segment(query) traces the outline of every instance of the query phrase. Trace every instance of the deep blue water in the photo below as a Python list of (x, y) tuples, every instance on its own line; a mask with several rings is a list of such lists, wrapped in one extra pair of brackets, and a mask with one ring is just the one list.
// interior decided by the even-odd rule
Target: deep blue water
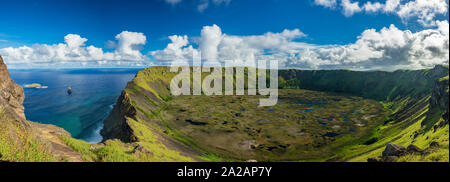
[[(14, 81), (22, 86), (33, 83), (39, 83), (48, 87), (47, 89), (29, 88), (24, 88), (25, 94), (25, 99), (24, 104), (25, 110), (25, 114), (28, 120), (48, 124), (52, 124), (61, 127), (70, 132), (73, 137), (93, 143), (101, 142), (102, 138), (99, 133), (103, 126), (103, 120), (110, 112), (128, 81), (132, 80), (139, 69), (61, 69), (56, 70), (10, 70), (11, 76)], [(69, 96), (66, 89), (70, 86), (73, 93)]]

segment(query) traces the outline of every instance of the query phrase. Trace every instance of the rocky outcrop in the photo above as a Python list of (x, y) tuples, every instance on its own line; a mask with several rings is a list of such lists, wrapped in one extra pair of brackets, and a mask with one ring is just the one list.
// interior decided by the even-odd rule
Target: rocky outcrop
[(405, 152), (406, 154), (406, 148), (402, 146), (394, 144), (387, 144), (385, 149), (382, 154), (383, 157), (390, 156), (400, 156), (404, 154)]
[(24, 100), (25, 96), (24, 95), (23, 88), (18, 85), (10, 78), (9, 73), (6, 66), (3, 61), (2, 57), (0, 55), (0, 107), (4, 109), (6, 114), (10, 115), (11, 118), (14, 118), (20, 121), (24, 121), (25, 119), (24, 108), (22, 104)]
[(370, 162), (395, 162), (401, 157), (405, 155), (413, 154), (422, 155), (426, 155), (430, 154), (433, 149), (439, 146), (440, 145), (436, 142), (432, 142), (428, 148), (424, 150), (414, 145), (410, 145), (406, 148), (400, 145), (388, 143), (386, 146), (385, 150), (382, 152), (382, 156), (377, 157), (373, 158), (368, 158), (367, 161)]
[(433, 72), (444, 72), (441, 70), (447, 71), (446, 76), (435, 79), (433, 84), (431, 88), (431, 96), (429, 102), (428, 110), (426, 119), (423, 120), (421, 124), (425, 127), (425, 131), (426, 130), (434, 129), (434, 131), (447, 125), (449, 120), (449, 84), (448, 67), (442, 66), (435, 66), (437, 67), (431, 71)]

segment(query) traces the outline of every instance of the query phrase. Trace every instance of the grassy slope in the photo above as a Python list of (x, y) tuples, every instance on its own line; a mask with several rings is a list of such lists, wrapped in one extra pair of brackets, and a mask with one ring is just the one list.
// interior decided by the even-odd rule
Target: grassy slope
[(10, 122), (10, 119), (5, 116), (4, 111), (0, 107), (0, 161), (32, 162), (51, 162), (56, 160), (51, 153), (48, 145), (37, 140), (33, 134), (27, 130), (21, 125), (17, 125), (13, 122)]
[[(182, 155), (175, 150), (168, 149), (158, 138), (158, 136), (153, 133), (153, 129), (148, 127), (145, 122), (128, 118), (129, 125), (135, 132), (136, 136), (140, 139), (138, 142), (130, 143), (125, 143), (117, 139), (108, 140), (101, 144), (91, 144), (84, 141), (65, 136), (61, 136), (61, 139), (69, 146), (82, 155), (83, 161), (90, 162), (168, 162), (183, 161), (187, 162), (195, 160)], [(135, 149), (139, 144), (149, 150), (149, 152), (143, 152)]]

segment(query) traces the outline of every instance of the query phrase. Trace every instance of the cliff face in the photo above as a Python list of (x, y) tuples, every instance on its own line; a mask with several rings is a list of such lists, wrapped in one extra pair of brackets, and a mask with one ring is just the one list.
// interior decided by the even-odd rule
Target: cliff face
[(433, 87), (432, 92), (432, 94), (430, 100), (430, 110), (439, 110), (443, 113), (441, 116), (444, 121), (439, 125), (441, 126), (447, 124), (448, 124), (449, 116), (449, 77), (447, 74), (447, 76), (436, 80)]
[(9, 72), (0, 55), (0, 161), (22, 161), (26, 162), (35, 161), (82, 161), (79, 154), (63, 143), (59, 136), (65, 136), (70, 137), (70, 134), (63, 129), (52, 125), (48, 125), (30, 122), (25, 119), (24, 108), (22, 104), (25, 98), (23, 88), (15, 83), (10, 77)]
[(18, 120), (24, 121), (25, 119), (23, 103), (25, 97), (24, 96), (23, 88), (18, 85), (10, 78), (9, 73), (6, 66), (3, 61), (2, 57), (0, 55), (0, 107), (2, 107), (8, 115), (10, 115)]
[(156, 67), (148, 69), (139, 72), (133, 80), (127, 84), (127, 86), (119, 98), (115, 106), (109, 116), (104, 120), (104, 127), (101, 132), (101, 133), (105, 140), (110, 139), (119, 139), (125, 142), (133, 142), (138, 140), (134, 134), (133, 129), (128, 122), (129, 118), (145, 120), (149, 122), (156, 123), (155, 113), (141, 112), (145, 110), (155, 111), (163, 105), (165, 96), (170, 95), (170, 93), (168, 89), (171, 78), (176, 74), (170, 73), (168, 69), (164, 67)]
[(448, 75), (447, 77), (436, 80), (435, 85), (433, 88), (432, 92), (432, 96), (430, 100), (430, 103), (432, 107), (438, 107), (443, 110), (448, 110), (449, 100), (449, 84)]
[(120, 139), (121, 141), (132, 142), (136, 139), (132, 136), (132, 131), (130, 127), (127, 123), (127, 118), (136, 116), (136, 109), (132, 105), (127, 95), (126, 91), (123, 91), (111, 113), (104, 121), (104, 127), (101, 131), (101, 134), (104, 138), (104, 140), (109, 139), (115, 139), (113, 138)]

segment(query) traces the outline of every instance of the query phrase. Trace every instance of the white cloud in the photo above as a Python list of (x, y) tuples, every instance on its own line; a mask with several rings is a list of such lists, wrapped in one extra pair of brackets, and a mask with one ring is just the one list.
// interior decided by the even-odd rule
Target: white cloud
[(366, 2), (368, 3), (364, 4), (363, 9), (366, 11), (370, 13), (374, 13), (379, 11), (384, 8), (384, 5), (378, 2), (373, 3), (371, 2)]
[(88, 40), (85, 38), (83, 38), (78, 35), (74, 34), (69, 34), (65, 36), (64, 39), (66, 43), (69, 48), (77, 48), (81, 46), (84, 46), (84, 43)]
[(336, 0), (314, 0), (314, 2), (315, 4), (323, 6), (329, 8), (335, 8), (336, 6)]
[(188, 37), (186, 35), (184, 36), (172, 35), (174, 36), (168, 36), (172, 43), (169, 43), (165, 49), (161, 50), (154, 51), (150, 53), (153, 57), (161, 63), (161, 62), (165, 62), (176, 61), (178, 60), (183, 62), (191, 59), (192, 55), (193, 52), (198, 50), (196, 50), (191, 46), (186, 47), (189, 43)]
[[(409, 1), (403, 0), (387, 0), (383, 3), (379, 2), (368, 1), (361, 5), (357, 1), (353, 2), (350, 0), (341, 0), (340, 4), (342, 9), (343, 14), (347, 17), (353, 16), (356, 13), (362, 12), (373, 13), (379, 13), (394, 14), (401, 18), (405, 23), (411, 19), (415, 19), (424, 26), (435, 26), (435, 21), (436, 15), (442, 15), (448, 12), (448, 0), (413, 0)], [(329, 5), (330, 0), (316, 0), (313, 2), (317, 5), (323, 6), (329, 8), (335, 8)]]
[(384, 4), (379, 2), (370, 2), (370, 1), (365, 3), (362, 8), (367, 12), (370, 13), (375, 13), (379, 12), (386, 13), (392, 13), (396, 10), (397, 10), (400, 4), (400, 0), (386, 0)]
[(207, 60), (217, 60), (218, 52), (218, 47), (221, 42), (223, 38), (222, 32), (220, 28), (216, 25), (212, 25), (214, 26), (204, 26), (201, 32), (201, 35), (199, 48), (202, 53), (203, 58)]
[(179, 36), (175, 35), (168, 38), (172, 41), (164, 50), (153, 51), (149, 53), (158, 61), (158, 64), (169, 64), (168, 62), (173, 60), (180, 61), (192, 61), (192, 52), (202, 52), (202, 60), (213, 62), (217, 61), (222, 62), (226, 60), (254, 61), (258, 58), (273, 58), (277, 56), (285, 57), (288, 54), (296, 53), (300, 49), (317, 47), (306, 43), (297, 42), (293, 42), (293, 40), (306, 36), (306, 35), (297, 29), (291, 30), (285, 30), (280, 33), (275, 33), (269, 32), (263, 35), (238, 36), (223, 34), (221, 28), (216, 25), (202, 27), (200, 38), (198, 40), (198, 49), (194, 49), (192, 45), (189, 45), (188, 38), (187, 36)]
[(415, 0), (399, 6), (399, 10), (397, 11), (397, 15), (403, 19), (405, 20), (409, 19), (413, 17), (417, 17), (419, 22), (420, 23), (426, 26), (434, 26), (435, 21), (434, 20), (436, 15), (439, 14), (443, 14), (447, 13), (448, 9), (448, 5), (446, 1), (447, 0)]
[(313, 68), (337, 68), (360, 69), (378, 69), (389, 70), (401, 68), (406, 69), (417, 69), (431, 67), (438, 64), (448, 64), (449, 60), (449, 36), (448, 31), (449, 25), (447, 21), (439, 21), (436, 23), (440, 26), (436, 29), (427, 29), (419, 32), (413, 33), (408, 30), (403, 31), (392, 25), (388, 28), (384, 28), (379, 31), (372, 29), (364, 31), (355, 43), (342, 46), (337, 46), (330, 48), (321, 48), (314, 50), (307, 50), (287, 63), (293, 66), (307, 65)]
[(359, 5), (359, 2), (352, 2), (349, 0), (342, 0), (341, 3), (341, 5), (343, 9), (343, 14), (347, 17), (349, 17), (358, 12), (362, 11), (362, 10)]
[(117, 56), (121, 58), (119, 60), (125, 59), (126, 60), (142, 60), (143, 56), (140, 51), (138, 46), (141, 45), (145, 45), (146, 41), (146, 36), (142, 33), (124, 31), (114, 37), (118, 40), (118, 42), (117, 47), (115, 52)]
[(419, 32), (413, 33), (408, 30), (400, 30), (393, 25), (378, 31), (370, 29), (363, 32), (355, 43), (346, 45), (322, 46), (313, 45), (295, 40), (305, 36), (300, 30), (285, 30), (280, 33), (266, 33), (262, 35), (243, 36), (227, 35), (216, 25), (203, 27), (197, 49), (189, 42), (187, 36), (173, 36), (169, 37), (172, 42), (164, 49), (150, 52), (157, 64), (168, 65), (172, 61), (192, 61), (192, 52), (201, 52), (203, 60), (218, 60), (222, 62), (227, 60), (244, 61), (269, 60), (280, 60), (280, 67), (291, 68), (314, 69), (362, 69), (366, 70), (377, 69), (387, 70), (400, 69), (416, 69), (432, 67), (437, 64), (448, 64), (449, 46), (448, 21), (437, 21), (437, 29), (427, 29)]
[(87, 65), (91, 66), (108, 64), (106, 65), (123, 65), (134, 66), (145, 63), (148, 59), (148, 58), (142, 55), (138, 46), (145, 45), (146, 41), (145, 34), (140, 33), (124, 31), (115, 37), (118, 40), (116, 48), (113, 52), (104, 52), (102, 48), (98, 48), (94, 46), (84, 46), (88, 39), (87, 39), (75, 34), (69, 34), (64, 37), (64, 43), (50, 45), (46, 44), (35, 44), (31, 46), (24, 46), (15, 48), (11, 47), (0, 49), (0, 53), (7, 64), (13, 67), (18, 66), (16, 67), (24, 66), (31, 67), (35, 66), (39, 67), (58, 66), (82, 66)]
[(400, 0), (387, 0), (385, 4), (384, 5), (384, 9), (382, 9), (386, 12), (394, 12), (400, 4)]

